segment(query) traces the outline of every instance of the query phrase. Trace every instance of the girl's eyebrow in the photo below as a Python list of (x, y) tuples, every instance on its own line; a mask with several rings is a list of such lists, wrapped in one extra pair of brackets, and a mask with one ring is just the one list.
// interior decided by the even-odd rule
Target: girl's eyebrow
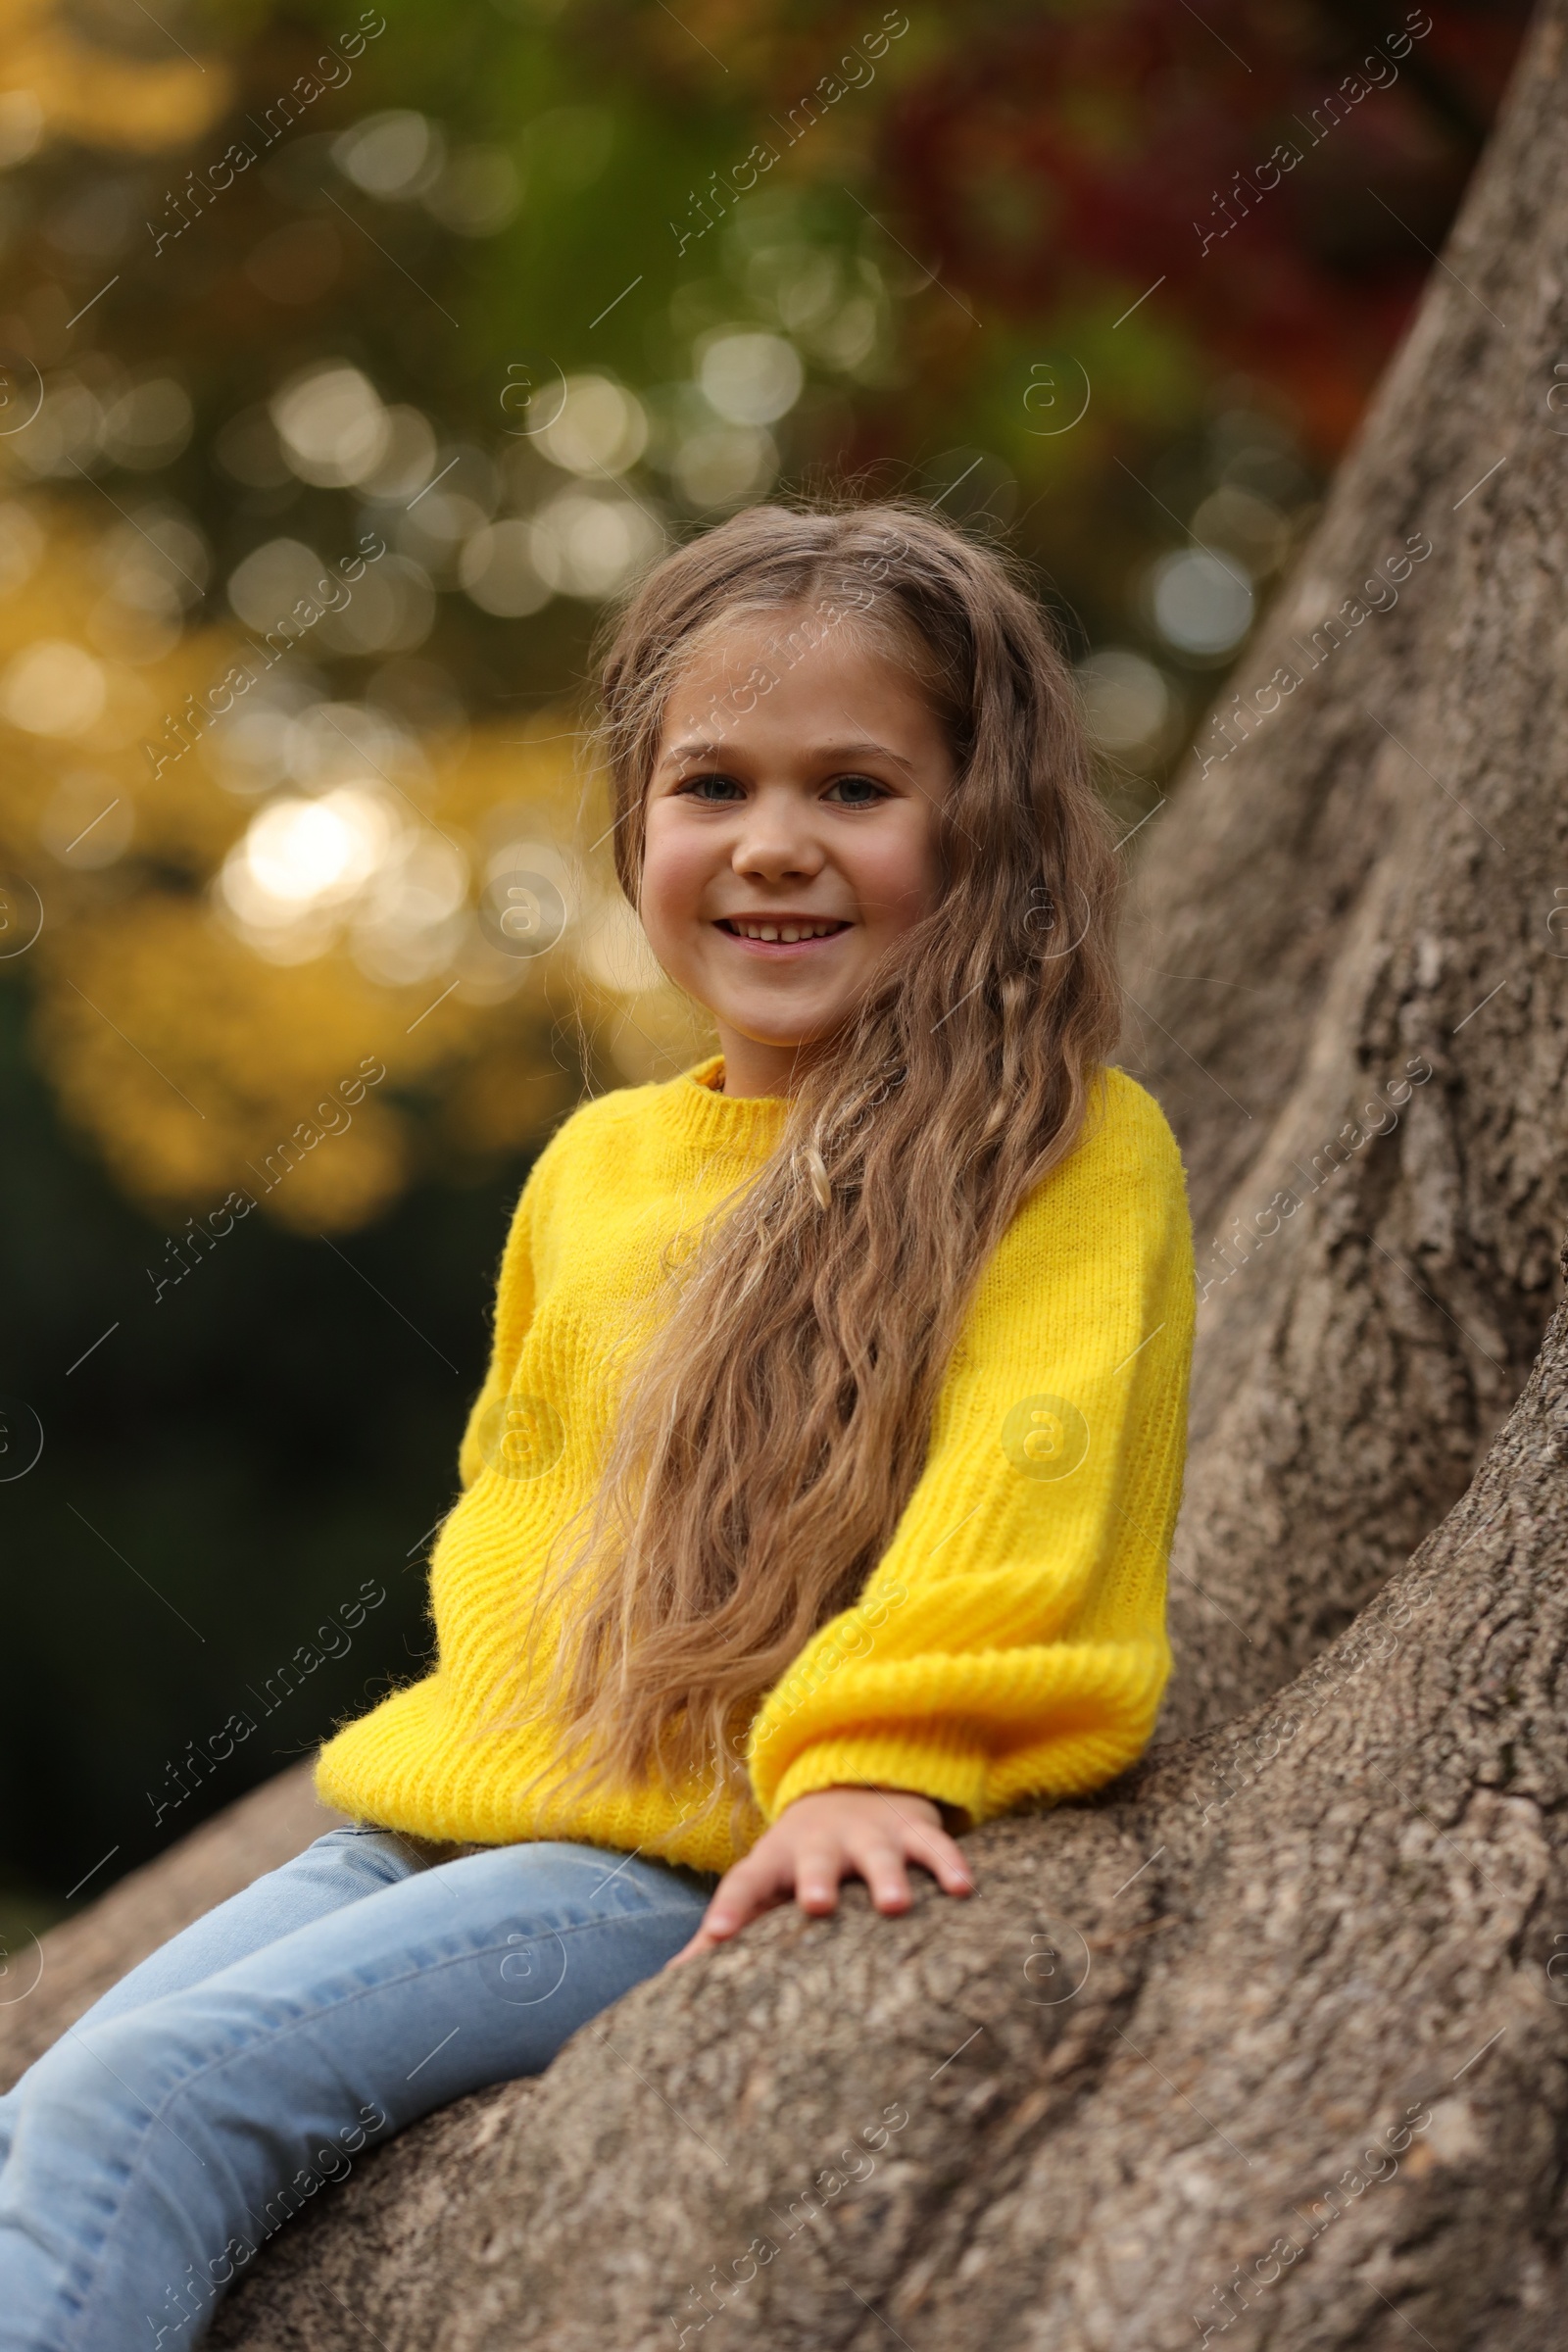
[[(916, 771), (912, 762), (886, 746), (871, 739), (833, 742), (806, 747), (809, 757), (818, 760), (845, 760), (854, 758), (874, 757), (891, 761), (912, 774)], [(710, 738), (689, 740), (672, 746), (664, 752), (660, 762), (661, 766), (674, 765), (692, 758), (715, 758), (724, 756), (726, 748), (723, 742)]]
[(691, 758), (710, 758), (722, 756), (724, 748), (722, 741), (710, 738), (699, 738), (675, 744), (664, 751), (660, 761), (660, 765), (672, 765)]
[(870, 739), (832, 742), (812, 748), (813, 756), (825, 759), (839, 760), (869, 756), (889, 760), (912, 774), (916, 771), (912, 762), (887, 746)]

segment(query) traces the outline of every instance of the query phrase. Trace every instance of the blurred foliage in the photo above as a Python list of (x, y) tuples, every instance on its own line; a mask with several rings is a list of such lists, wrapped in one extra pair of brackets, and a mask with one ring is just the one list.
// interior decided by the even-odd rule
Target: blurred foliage
[[(1130, 815), (1150, 808), (1215, 667), (1233, 656), (1402, 320), (1478, 147), (1519, 26), (1510, 8), (1411, 10), (1268, 5), (860, 8), (628, 8), (602, 0), (370, 10), (213, 5), (161, 22), (124, 0), (65, 8), (16, 7), (0, 131), (10, 144), (0, 669), (9, 774), (0, 856), (15, 887), (12, 939), (47, 910), (31, 968), (40, 1054), (67, 1110), (133, 1199), (166, 1212), (205, 1209), (302, 1126), (348, 1058), (385, 1061), (389, 1091), (261, 1205), (304, 1230), (360, 1225), (420, 1173), (517, 1149), (574, 1098), (578, 1065), (611, 1080), (669, 1068), (704, 1038), (637, 952), (599, 845), (602, 803), (578, 747), (585, 647), (596, 612), (661, 546), (782, 481), (912, 489), (1021, 546), (1064, 617)], [(308, 599), (345, 550), (386, 544), (336, 612)], [(509, 874), (539, 872), (522, 940), (496, 932)], [(203, 716), (237, 660), (254, 679), (215, 724)], [(1257, 166), (1287, 138), (1304, 157), (1269, 191)], [(1364, 51), (1387, 85), (1345, 97)]]
[[(7, 1216), (8, 1339), (0, 1375), (50, 1430), (49, 1471), (5, 1485), (19, 1651), (2, 1768), (12, 1774), (76, 1709), (55, 1823), (11, 1833), (28, 1871), (63, 1890), (98, 1836), (132, 1860), (153, 1835), (121, 1785), (224, 1713), (212, 1660), (168, 1665), (167, 1625), (74, 1521), (77, 1508), (189, 1614), (222, 1620), (235, 1670), (383, 1559), (445, 1501), (462, 1395), (483, 1361), (477, 1298), (526, 1154), (583, 1089), (668, 1073), (707, 1049), (705, 1017), (662, 983), (612, 882), (588, 724), (590, 640), (605, 612), (656, 552), (778, 486), (917, 495), (1019, 549), (1067, 635), (1111, 799), (1131, 828), (1155, 808), (1200, 710), (1264, 608), (1414, 301), (1487, 131), (1527, 13), (1511, 0), (1385, 12), (1350, 1), (917, 0), (906, 11), (727, 0), (412, 0), (388, 18), (347, 0), (0, 1), (0, 944), (7, 1123), (24, 1134)], [(470, 1300), (434, 1394), (397, 1358), (373, 1297), (326, 1307), (322, 1235), (374, 1253), (366, 1281), (424, 1333), (447, 1328), (443, 1284)], [(414, 1577), (361, 1648), (414, 1638)], [(302, 1707), (302, 1746), (355, 1694)]]

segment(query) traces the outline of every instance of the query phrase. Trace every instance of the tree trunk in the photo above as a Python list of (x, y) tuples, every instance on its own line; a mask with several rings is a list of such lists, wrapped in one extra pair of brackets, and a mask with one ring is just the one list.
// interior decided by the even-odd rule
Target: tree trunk
[[(924, 1891), (905, 1920), (875, 1918), (857, 1888), (826, 1924), (780, 1911), (703, 1965), (652, 1983), (581, 2032), (544, 2078), (466, 2099), (370, 2157), (272, 2244), (216, 2321), (213, 2343), (261, 2351), (632, 2351), (679, 2345), (1166, 2352), (1228, 2335), (1239, 2348), (1547, 2352), (1560, 2338), (1568, 2008), (1568, 1307), (1550, 1314), (1568, 1200), (1563, 1165), (1568, 865), (1552, 762), (1564, 726), (1568, 392), (1561, 172), (1568, 0), (1547, 0), (1451, 246), (1304, 560), (1240, 676), (1236, 749), (1205, 727), (1189, 780), (1151, 833), (1131, 952), (1147, 1062), (1183, 1137), (1206, 1293), (1171, 1612), (1181, 1650), (1167, 1743), (1097, 1800), (994, 1825), (971, 1839), (981, 1892), (966, 1905)], [(1230, 1274), (1206, 1246), (1241, 1221)]]
[(219, 2318), (213, 2342), (253, 2352), (346, 2352), (374, 2338), (389, 2352), (648, 2352), (684, 2343), (813, 2352), (901, 2341), (930, 2352), (1052, 2345), (1061, 2352), (1180, 2352), (1221, 2332), (1276, 2352), (1428, 2343), (1443, 2352), (1545, 2352), (1561, 2343), (1562, 2114), (1568, 2091), (1568, 1307), (1560, 1307), (1526, 1391), (1468, 1494), (1395, 1584), (1301, 1680), (1230, 1730), (1163, 1750), (1100, 1802), (992, 1826), (971, 1840), (982, 1892), (966, 1905), (929, 1891), (902, 1921), (876, 1918), (857, 1889), (831, 1923), (777, 1912), (712, 1960), (643, 1986), (576, 2036), (545, 2078), (465, 2100), (368, 2161), (270, 2253)]
[(1145, 1078), (1164, 1100), (1188, 1160), (1201, 1292), (1186, 1504), (1172, 1561), (1171, 1631), (1179, 1664), (1164, 1716), (1167, 1736), (1222, 1720), (1278, 1687), (1348, 1622), (1460, 1493), (1525, 1378), (1555, 1297), (1555, 1250), (1568, 1211), (1568, 806), (1560, 783), (1568, 730), (1568, 183), (1559, 168), (1568, 100), (1564, 8), (1544, 8), (1451, 240), (1299, 565), (1199, 741), (1182, 789), (1149, 828), (1126, 958)]

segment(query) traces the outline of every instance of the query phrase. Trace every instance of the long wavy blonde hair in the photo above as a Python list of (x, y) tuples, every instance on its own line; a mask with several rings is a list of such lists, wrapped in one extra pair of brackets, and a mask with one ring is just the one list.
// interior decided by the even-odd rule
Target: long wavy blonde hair
[(934, 819), (942, 884), (936, 907), (894, 943), (844, 1033), (801, 1069), (781, 1140), (757, 1176), (709, 1218), (696, 1253), (665, 1269), (667, 1299), (624, 1385), (583, 1538), (551, 1586), (571, 1631), (543, 1681), (577, 1760), (566, 1777), (593, 1786), (658, 1776), (709, 1785), (705, 1807), (749, 1803), (742, 1748), (752, 1713), (814, 1631), (853, 1602), (890, 1541), (923, 1466), (937, 1396), (979, 1274), (1022, 1203), (1078, 1140), (1096, 1071), (1117, 1047), (1122, 1011), (1112, 938), (1120, 879), (1109, 819), (1095, 787), (1070, 673), (1032, 595), (1009, 562), (925, 510), (895, 503), (846, 508), (756, 506), (679, 549), (652, 570), (619, 619), (602, 670), (603, 743), (613, 787), (617, 876), (634, 908), (640, 902), (647, 798), (672, 684), (702, 643), (735, 620), (774, 616), (787, 659), (808, 659), (818, 630), (849, 626), (908, 667), (942, 718), (956, 778)]

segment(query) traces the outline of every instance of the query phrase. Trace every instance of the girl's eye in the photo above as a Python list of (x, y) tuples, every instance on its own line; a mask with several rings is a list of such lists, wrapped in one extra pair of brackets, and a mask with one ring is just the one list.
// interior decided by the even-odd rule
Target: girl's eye
[(678, 795), (713, 802), (722, 801), (732, 793), (739, 793), (742, 789), (735, 779), (718, 772), (706, 772), (683, 780), (677, 788)]
[[(830, 791), (836, 793), (842, 787), (850, 796), (842, 805), (857, 807), (870, 807), (888, 796), (885, 788), (874, 779), (861, 775), (846, 775), (835, 779)], [(873, 796), (866, 799), (863, 795)]]

